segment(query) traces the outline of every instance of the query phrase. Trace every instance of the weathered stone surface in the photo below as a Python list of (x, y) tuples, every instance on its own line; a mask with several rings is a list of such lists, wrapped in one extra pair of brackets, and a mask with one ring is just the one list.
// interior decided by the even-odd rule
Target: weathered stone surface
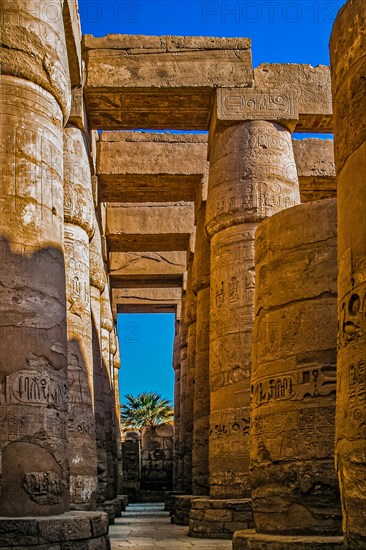
[[(1, 339), (0, 362), (0, 415), (3, 421), (0, 439), (2, 462), (0, 514), (8, 516), (45, 515), (62, 513), (68, 509), (68, 482), (66, 438), (67, 408), (67, 375), (65, 270), (63, 252), (63, 169), (62, 112), (54, 97), (36, 84), (10, 76), (2, 75), (0, 80), (1, 156), (1, 210), (0, 223), (2, 256), (1, 269), (1, 304), (0, 323)], [(21, 9), (20, 2), (9, 5), (10, 12), (15, 7)], [(3, 2), (0, 9), (5, 9), (8, 4)]]
[(24, 550), (31, 548), (50, 550), (62, 550), (70, 549), (83, 548), (87, 550), (109, 548), (108, 525), (106, 515), (96, 512), (69, 512), (56, 516), (24, 518), (18, 520), (0, 517), (0, 548), (12, 548)]
[(349, 0), (340, 12), (334, 26), (330, 43), (335, 132), (335, 156), (338, 184), (338, 312), (337, 405), (336, 428), (336, 461), (340, 485), (343, 511), (343, 526), (346, 547), (353, 550), (363, 548), (366, 543), (366, 488), (365, 479), (366, 457), (366, 441), (365, 424), (366, 416), (365, 393), (366, 319), (366, 219), (365, 215), (366, 193), (366, 121), (362, 107), (366, 98), (365, 80), (366, 76), (366, 4), (358, 0)]
[(365, 6), (362, 0), (349, 0), (339, 13), (333, 28), (330, 43), (333, 100), (334, 114), (335, 154), (337, 173), (340, 173), (349, 156), (357, 150), (366, 140), (366, 122), (364, 117), (360, 116), (360, 108), (365, 98), (364, 85), (366, 66), (365, 60), (366, 34), (365, 21), (366, 17)]
[(253, 518), (250, 499), (219, 499), (195, 498), (192, 503), (189, 520), (189, 536), (197, 538), (210, 538), (225, 539), (232, 538), (233, 534), (237, 529), (250, 528), (253, 526)]
[(233, 539), (233, 550), (343, 550), (344, 546), (342, 537), (333, 536), (331, 537), (309, 536), (294, 536), (257, 534), (252, 530), (235, 532)]
[(195, 254), (193, 263), (192, 288), (197, 297), (196, 326), (196, 348), (194, 394), (193, 421), (192, 466), (192, 489), (194, 495), (209, 495), (209, 459), (208, 450), (210, 423), (210, 400), (209, 377), (209, 334), (210, 300), (210, 248), (204, 232), (206, 203), (202, 201), (197, 214), (197, 225)]
[(265, 63), (260, 65), (254, 69), (254, 73), (255, 87), (263, 91), (275, 89), (290, 89), (298, 105), (299, 119), (296, 125), (296, 132), (329, 133), (333, 132), (332, 109), (331, 82), (329, 67), (320, 65), (315, 68), (309, 65), (295, 64), (269, 64)]
[(1, 74), (13, 76), (32, 82), (53, 95), (61, 107), (65, 120), (69, 117), (71, 103), (71, 95), (69, 69), (62, 12), (64, 0), (56, 0), (51, 6), (41, 4), (35, 0), (4, 0), (0, 6), (1, 35), (0, 48), (0, 54)]
[(148, 203), (143, 206), (136, 204), (129, 204), (107, 205), (107, 223), (106, 232), (110, 252), (165, 251), (173, 251), (188, 250), (190, 239), (194, 226), (194, 207), (193, 203)]
[(326, 140), (310, 138), (302, 140), (293, 140), (293, 145), (295, 161), (299, 179), (300, 193), (301, 202), (306, 202), (328, 198), (332, 198), (336, 197), (337, 189), (337, 185), (334, 158), (334, 144), (333, 140)]
[(98, 162), (97, 167), (99, 179), (101, 201), (116, 202), (145, 202), (194, 201), (203, 176), (208, 172), (207, 151), (207, 136), (194, 134), (160, 134), (145, 132), (104, 132), (99, 135), (98, 150)]
[(336, 335), (337, 265), (336, 200), (330, 199), (300, 205), (277, 214), (261, 223), (256, 231), (256, 313), (253, 336), (253, 361), (251, 383), (251, 491), (253, 511), (257, 532), (294, 535), (338, 535), (341, 528), (341, 513), (338, 485), (334, 462), (335, 404), (336, 380)]
[(147, 252), (113, 252), (109, 253), (109, 270), (112, 283), (114, 288), (118, 287), (135, 286), (133, 287), (154, 285), (161, 286), (182, 286), (182, 278), (187, 266), (187, 254), (185, 251)]
[[(113, 501), (117, 494), (116, 478), (118, 457), (117, 454), (117, 444), (115, 436), (116, 423), (115, 412), (115, 399), (113, 385), (113, 363), (110, 349), (111, 341), (111, 334), (114, 329), (114, 322), (112, 314), (109, 285), (107, 284), (101, 296), (101, 348), (102, 362), (103, 384), (104, 408), (105, 412), (104, 417), (104, 428), (106, 452), (106, 501)], [(111, 504), (111, 508), (114, 515), (114, 508)]]
[(163, 312), (175, 312), (177, 307), (181, 300), (181, 294), (182, 292), (180, 288), (158, 288), (160, 287), (150, 288), (124, 288), (112, 289), (112, 300), (114, 312), (124, 313), (129, 312), (137, 312), (142, 311), (146, 313)]
[(206, 230), (211, 239), (210, 348), (211, 429), (209, 447), (210, 459), (210, 495), (214, 498), (242, 498), (249, 495), (249, 412), (251, 357), (251, 339), (254, 310), (254, 235), (257, 223), (266, 217), (299, 202), (299, 191), (290, 133), (279, 125), (268, 122), (247, 122), (230, 127), (214, 136), (211, 155), (208, 197), (206, 211)]
[(206, 37), (173, 37), (111, 35), (103, 38), (84, 36), (83, 43), (87, 74), (85, 91), (89, 117), (93, 128), (109, 130), (116, 128), (121, 129), (146, 128), (170, 128), (190, 130), (208, 129), (215, 87), (250, 86), (252, 82), (252, 67), (250, 41), (244, 38), (227, 39)]
[(164, 491), (172, 489), (173, 473), (173, 425), (162, 425), (153, 427), (146, 426), (142, 428), (141, 435), (141, 490), (156, 491)]
[(82, 86), (82, 71), (81, 44), (82, 36), (80, 18), (78, 8), (78, 0), (63, 0), (63, 17), (69, 66), (71, 83), (72, 87), (78, 86)]
[(140, 434), (137, 432), (127, 432), (125, 439), (122, 443), (122, 453), (123, 475), (123, 491), (127, 494), (129, 502), (135, 502), (136, 496), (140, 490)]
[(66, 128), (64, 132), (64, 185), (65, 201), (64, 218), (65, 256), (66, 278), (68, 357), (68, 446), (70, 477), (70, 503), (73, 510), (95, 510), (97, 495), (97, 465), (95, 431), (92, 329), (92, 323), (90, 305), (90, 273), (89, 240), (94, 230), (94, 209), (89, 162), (83, 133), (75, 128)]
[(259, 88), (255, 89), (229, 88), (231, 89), (218, 89), (216, 95), (216, 107), (211, 124), (221, 127), (237, 121), (254, 120), (268, 120), (276, 122), (292, 130), (294, 130), (299, 117), (298, 110), (298, 105), (295, 94), (288, 88), (285, 91), (272, 89), (267, 91)]
[(181, 362), (180, 343), (181, 331), (180, 326), (181, 322), (180, 319), (176, 318), (175, 325), (175, 331), (173, 351), (172, 364), (174, 371), (174, 421), (173, 460), (173, 487), (176, 492), (179, 485), (179, 465), (180, 437), (180, 403), (181, 381)]
[(172, 496), (171, 503), (171, 509), (170, 513), (171, 517), (171, 523), (178, 525), (189, 525), (189, 519), (192, 503), (196, 497), (192, 495), (181, 495), (177, 494)]

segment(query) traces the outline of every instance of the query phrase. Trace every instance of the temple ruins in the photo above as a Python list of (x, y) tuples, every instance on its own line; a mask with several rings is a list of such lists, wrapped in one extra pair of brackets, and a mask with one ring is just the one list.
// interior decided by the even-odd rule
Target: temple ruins
[[(82, 35), (77, 0), (54, 0), (51, 11), (37, 0), (1, 0), (0, 5), (1, 244), (0, 283), (0, 549), (109, 550), (108, 526), (124, 513), (127, 496), (163, 488), (173, 524), (184, 525), (192, 538), (233, 539), (233, 550), (366, 550), (366, 46), (366, 0), (348, 0), (336, 17), (330, 42), (331, 67), (264, 63), (253, 69), (250, 39), (177, 36)], [(132, 433), (121, 443), (119, 371), (123, 359), (116, 330), (117, 313), (175, 313), (174, 368), (174, 428), (143, 429), (141, 441)], [(302, 134), (334, 134), (334, 139), (298, 138)]]

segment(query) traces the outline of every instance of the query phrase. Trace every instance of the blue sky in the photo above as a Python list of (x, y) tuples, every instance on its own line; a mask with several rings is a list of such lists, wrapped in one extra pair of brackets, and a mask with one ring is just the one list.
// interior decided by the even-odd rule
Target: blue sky
[[(101, 36), (112, 33), (159, 35), (197, 35), (231, 37), (247, 37), (252, 38), (253, 66), (266, 62), (275, 63), (307, 63), (312, 65), (329, 64), (328, 44), (332, 26), (337, 12), (346, 0), (257, 0), (227, 1), (183, 0), (179, 1), (169, 0), (79, 0), (80, 13), (83, 33)], [(173, 372), (171, 366), (172, 342), (174, 330), (173, 316), (161, 314), (120, 316), (118, 321), (121, 347), (122, 363), (120, 378), (121, 395), (148, 390), (158, 391), (168, 398), (173, 399)]]

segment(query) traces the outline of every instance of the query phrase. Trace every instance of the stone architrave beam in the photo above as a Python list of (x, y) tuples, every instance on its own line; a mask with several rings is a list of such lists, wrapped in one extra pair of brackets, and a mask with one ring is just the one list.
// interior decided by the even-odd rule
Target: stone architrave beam
[(148, 280), (152, 286), (181, 286), (183, 275), (186, 270), (187, 262), (187, 253), (184, 251), (174, 251), (160, 252), (115, 252), (109, 253), (109, 269), (112, 282), (114, 288), (121, 286), (125, 287), (131, 285), (135, 287), (142, 285), (146, 286)]
[(289, 88), (292, 92), (298, 104), (299, 118), (295, 132), (327, 133), (333, 133), (332, 106), (331, 83), (330, 71), (329, 67), (321, 65), (314, 67), (310, 65), (302, 64), (262, 64), (254, 69), (254, 73), (255, 87), (263, 91), (267, 90), (280, 89), (283, 87)]
[(305, 202), (319, 200), (327, 198), (335, 198), (337, 193), (337, 186), (334, 157), (334, 149), (332, 140), (312, 139), (293, 140), (293, 146), (294, 154), (299, 180), (301, 202)]
[(83, 53), (87, 71), (85, 91), (88, 112), (92, 128), (105, 130), (143, 128), (197, 130), (208, 129), (214, 98), (214, 90), (218, 87), (244, 87), (252, 85), (253, 76), (250, 39), (241, 38), (109, 35), (102, 38), (95, 38), (87, 34), (83, 39)]
[(118, 313), (164, 313), (168, 312), (175, 313), (180, 305), (182, 292), (181, 288), (148, 288), (134, 288), (112, 289), (112, 304), (114, 316)]
[(207, 135), (187, 134), (159, 134), (148, 132), (104, 132), (100, 135), (97, 150), (97, 172), (99, 179), (100, 201), (105, 202), (145, 202), (194, 201), (200, 184), (204, 176), (208, 173), (207, 150)]
[(106, 221), (106, 235), (110, 252), (178, 251), (185, 251), (189, 249), (191, 235), (194, 231), (194, 203), (184, 203), (147, 203), (143, 205), (137, 204), (115, 204), (107, 206)]

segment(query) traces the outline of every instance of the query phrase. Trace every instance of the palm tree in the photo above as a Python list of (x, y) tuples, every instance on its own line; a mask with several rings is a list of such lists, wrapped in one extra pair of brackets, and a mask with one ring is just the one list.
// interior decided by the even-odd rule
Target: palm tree
[(161, 397), (158, 393), (152, 392), (142, 392), (136, 398), (131, 394), (127, 394), (125, 398), (127, 402), (121, 405), (121, 421), (122, 425), (134, 428), (140, 428), (143, 426), (155, 426), (169, 422), (173, 420), (174, 411), (170, 401)]

